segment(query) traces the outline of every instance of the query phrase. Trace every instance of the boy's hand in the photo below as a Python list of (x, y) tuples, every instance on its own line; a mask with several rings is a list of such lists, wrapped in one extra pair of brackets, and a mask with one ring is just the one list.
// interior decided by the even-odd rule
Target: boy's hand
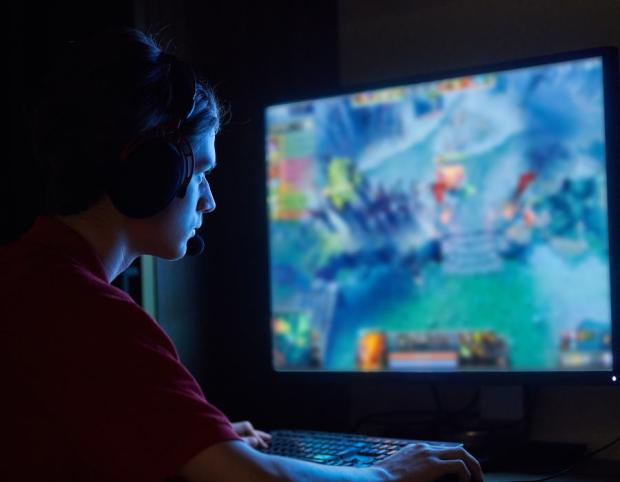
[(232, 423), (233, 430), (243, 439), (243, 441), (252, 447), (258, 449), (266, 449), (271, 439), (271, 435), (265, 432), (255, 429), (249, 421), (243, 421)]
[(459, 482), (482, 481), (484, 476), (479, 463), (469, 452), (462, 448), (435, 448), (423, 443), (408, 445), (395, 454), (376, 464), (373, 468), (383, 470), (388, 476), (388, 480), (396, 480), (402, 482), (414, 481), (419, 482), (430, 482), (449, 474), (455, 475)]

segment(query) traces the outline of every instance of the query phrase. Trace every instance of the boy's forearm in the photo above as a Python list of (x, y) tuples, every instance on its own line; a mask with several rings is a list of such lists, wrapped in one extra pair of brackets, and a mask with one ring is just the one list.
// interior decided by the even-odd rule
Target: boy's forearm
[(268, 463), (272, 465), (272, 473), (277, 474), (277, 480), (283, 482), (305, 482), (309, 481), (324, 482), (385, 482), (390, 480), (386, 472), (379, 468), (370, 467), (366, 468), (342, 467), (322, 465), (284, 457), (274, 456), (264, 456), (269, 458)]
[(206, 449), (194, 457), (183, 466), (179, 473), (188, 482), (309, 482), (386, 482), (393, 480), (385, 470), (377, 467), (361, 468), (328, 466), (290, 458), (266, 454), (258, 451), (239, 441), (229, 441), (214, 445)]

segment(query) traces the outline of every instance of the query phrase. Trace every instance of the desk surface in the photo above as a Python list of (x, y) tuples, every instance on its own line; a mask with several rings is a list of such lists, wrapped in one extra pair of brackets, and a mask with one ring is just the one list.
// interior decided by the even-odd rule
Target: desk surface
[[(485, 482), (516, 482), (537, 480), (550, 474), (542, 474), (538, 475), (534, 474), (528, 474), (508, 472), (491, 472), (485, 474)], [(581, 474), (566, 474), (564, 475), (551, 480), (551, 481), (566, 482), (618, 482), (618, 477), (606, 476), (592, 476)]]

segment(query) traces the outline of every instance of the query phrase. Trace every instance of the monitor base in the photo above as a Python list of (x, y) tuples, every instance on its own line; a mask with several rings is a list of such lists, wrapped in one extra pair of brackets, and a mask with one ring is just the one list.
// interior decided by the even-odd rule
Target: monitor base
[(496, 435), (491, 431), (469, 431), (460, 435), (455, 434), (454, 438), (463, 441), (465, 448), (477, 457), (483, 466), (484, 470), (518, 471), (541, 472), (553, 472), (561, 470), (577, 462), (586, 452), (587, 444), (530, 440), (526, 440), (516, 435), (512, 437), (507, 434)]

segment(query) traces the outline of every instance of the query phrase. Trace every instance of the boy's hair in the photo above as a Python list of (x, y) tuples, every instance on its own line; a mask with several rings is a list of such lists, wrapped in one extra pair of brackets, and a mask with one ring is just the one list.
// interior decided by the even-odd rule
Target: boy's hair
[[(45, 205), (42, 213), (64, 215), (79, 213), (94, 205), (106, 192), (106, 169), (117, 161), (124, 146), (138, 137), (170, 121), (171, 114), (168, 110), (172, 97), (170, 71), (171, 65), (165, 51), (152, 36), (132, 28), (124, 28), (119, 30), (109, 31), (86, 42), (74, 45), (55, 67), (44, 83), (35, 104), (33, 120), (33, 145), (35, 160), (45, 180)], [(218, 130), (220, 125), (220, 107), (213, 91), (204, 81), (197, 80), (194, 110), (180, 126), (181, 132), (193, 146), (207, 133)]]

